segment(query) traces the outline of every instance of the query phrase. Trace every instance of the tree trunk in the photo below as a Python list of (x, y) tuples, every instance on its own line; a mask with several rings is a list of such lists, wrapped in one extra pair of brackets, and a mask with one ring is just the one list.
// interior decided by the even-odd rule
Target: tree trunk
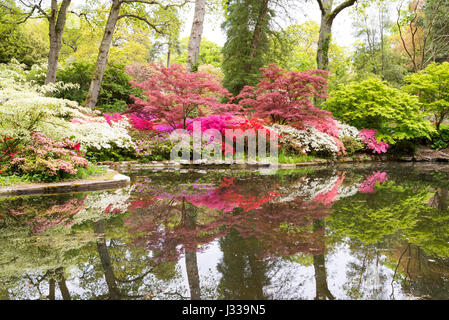
[[(201, 296), (200, 283), (197, 260), (197, 254), (195, 249), (191, 250), (186, 248), (185, 253), (185, 259), (186, 269), (188, 280), (190, 292), (191, 300), (201, 300)], [(187, 203), (183, 196), (182, 211), (182, 219), (185, 227), (191, 230), (196, 230), (196, 208), (191, 204)]]
[(254, 31), (251, 46), (251, 52), (250, 57), (252, 58), (256, 57), (257, 51), (258, 50), (262, 35), (262, 28), (263, 30), (265, 24), (268, 11), (268, 4), (269, 0), (264, 0), (262, 1), (260, 10), (256, 25), (254, 29)]
[(198, 64), (198, 60), (200, 49), (201, 40), (203, 31), (204, 20), (206, 8), (206, 0), (195, 0), (195, 8), (194, 15), (189, 42), (188, 48), (187, 69), (188, 71), (193, 72), (197, 70)]
[(171, 64), (171, 51), (172, 47), (171, 49), (172, 45), (170, 41), (168, 44), (167, 55), (167, 63), (166, 61), (167, 68), (169, 68)]
[(71, 296), (66, 284), (66, 281), (63, 273), (64, 271), (65, 270), (61, 267), (56, 270), (56, 272), (58, 276), (58, 284), (63, 300), (71, 300)]
[(62, 37), (64, 29), (66, 23), (67, 13), (68, 8), (72, 0), (63, 0), (60, 8), (58, 13), (58, 5), (57, 0), (52, 0), (51, 5), (51, 13), (48, 19), (49, 21), (49, 30), (50, 48), (47, 66), (47, 71), (46, 75), (45, 84), (52, 83), (56, 83), (56, 77), (58, 65), (58, 61), (59, 55), (62, 45)]
[(55, 280), (51, 278), (49, 281), (49, 292), (48, 299), (51, 300), (55, 300)]
[(317, 68), (319, 69), (329, 71), (329, 48), (331, 39), (332, 25), (333, 21), (326, 16), (327, 15), (322, 15), (321, 20), (317, 53)]
[(106, 243), (104, 236), (104, 227), (103, 222), (104, 221), (100, 220), (94, 223), (94, 232), (99, 238), (97, 241), (97, 248), (103, 269), (104, 270), (105, 278), (109, 293), (109, 298), (112, 300), (119, 300), (121, 297), (120, 292), (117, 287), (114, 273), (111, 261)]
[(324, 70), (328, 71), (329, 67), (329, 61), (328, 56), (332, 30), (332, 25), (335, 18), (341, 11), (348, 7), (352, 6), (357, 0), (347, 0), (338, 5), (335, 9), (332, 9), (333, 5), (333, 0), (317, 0), (320, 7), (321, 15), (321, 21), (319, 37), (317, 55), (317, 65), (318, 69)]
[[(334, 300), (335, 298), (330, 291), (328, 287), (327, 280), (327, 274), (325, 264), (325, 255), (323, 254), (313, 256), (313, 262), (315, 273), (316, 291), (316, 295), (315, 300), (326, 300), (326, 298), (330, 300)], [(313, 231), (318, 232), (325, 229), (325, 224), (324, 219), (318, 219), (313, 222)], [(323, 246), (325, 250), (326, 245), (324, 241)]]
[(99, 50), (95, 71), (92, 78), (90, 88), (84, 104), (88, 107), (93, 108), (95, 107), (97, 102), (102, 80), (103, 78), (106, 67), (108, 54), (112, 41), (114, 31), (117, 23), (122, 2), (119, 0), (113, 0), (110, 11), (104, 34)]

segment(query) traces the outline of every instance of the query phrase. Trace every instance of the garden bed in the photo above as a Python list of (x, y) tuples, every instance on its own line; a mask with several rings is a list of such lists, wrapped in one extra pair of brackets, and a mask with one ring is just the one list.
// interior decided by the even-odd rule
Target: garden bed
[(109, 169), (105, 174), (94, 176), (84, 179), (75, 180), (53, 183), (20, 183), (13, 185), (4, 187), (0, 187), (0, 196), (24, 195), (35, 194), (46, 194), (70, 192), (88, 191), (119, 188), (120, 187), (128, 185), (130, 182), (130, 178), (115, 171)]

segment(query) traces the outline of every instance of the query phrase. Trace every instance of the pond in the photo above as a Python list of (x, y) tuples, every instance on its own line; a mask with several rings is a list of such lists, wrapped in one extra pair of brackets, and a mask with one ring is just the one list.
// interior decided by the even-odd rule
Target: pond
[(425, 164), (377, 163), (271, 171), (267, 170), (239, 171), (222, 170), (142, 171), (128, 172), (133, 181), (129, 187), (118, 190), (58, 195), (0, 198), (0, 299), (280, 299), (284, 300), (319, 299), (449, 299), (449, 165)]

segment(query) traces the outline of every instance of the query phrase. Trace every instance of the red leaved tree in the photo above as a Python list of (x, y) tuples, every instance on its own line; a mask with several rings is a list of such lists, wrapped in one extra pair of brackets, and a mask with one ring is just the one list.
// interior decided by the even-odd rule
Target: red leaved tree
[(221, 104), (220, 99), (224, 97), (229, 97), (229, 92), (219, 84), (212, 75), (205, 73), (189, 73), (180, 65), (173, 65), (168, 68), (161, 65), (150, 63), (149, 67), (152, 72), (147, 73), (152, 75), (148, 79), (140, 83), (132, 82), (134, 86), (143, 90), (143, 94), (148, 98), (146, 100), (132, 96), (135, 102), (127, 112), (142, 112), (150, 115), (176, 129), (181, 122), (184, 129), (189, 125), (188, 119), (203, 115), (208, 112), (221, 113), (225, 113), (236, 109), (239, 106), (227, 104)]
[(239, 104), (245, 109), (247, 114), (260, 118), (269, 119), (272, 123), (289, 124), (301, 129), (306, 125), (314, 127), (318, 130), (329, 134), (333, 136), (338, 136), (338, 129), (330, 112), (316, 108), (311, 100), (315, 97), (326, 98), (327, 81), (325, 78), (328, 72), (321, 70), (309, 70), (304, 72), (288, 71), (284, 70), (273, 64), (271, 64), (268, 68), (262, 69), (263, 77), (260, 82), (256, 87), (246, 86), (235, 99), (240, 99)]

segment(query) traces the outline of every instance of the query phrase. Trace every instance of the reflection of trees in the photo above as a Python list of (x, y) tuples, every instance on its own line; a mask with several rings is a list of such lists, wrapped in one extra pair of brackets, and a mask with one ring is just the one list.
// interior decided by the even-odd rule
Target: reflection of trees
[[(190, 291), (190, 295), (192, 300), (201, 300), (200, 283), (199, 275), (198, 271), (197, 254), (196, 250), (186, 249), (185, 254), (185, 260), (186, 268)], [(190, 204), (185, 202), (185, 199), (183, 199), (182, 206), (182, 221), (181, 223), (185, 225), (185, 227), (191, 230), (196, 230), (196, 223), (197, 211), (196, 207)]]
[[(348, 272), (348, 281), (346, 287), (349, 296), (358, 297), (362, 295), (360, 287), (363, 278), (367, 282), (371, 276), (367, 270), (369, 265), (373, 266), (381, 262), (376, 248), (388, 248), (383, 251), (387, 257), (386, 263), (394, 273), (391, 288), (394, 297), (393, 281), (399, 281), (404, 291), (420, 296), (426, 295), (434, 297), (442, 294), (431, 290), (447, 286), (442, 281), (441, 275), (449, 272), (444, 262), (449, 256), (449, 223), (448, 194), (446, 186), (438, 186), (438, 181), (422, 179), (422, 176), (417, 176), (415, 181), (412, 171), (409, 179), (405, 180), (401, 177), (390, 177), (390, 181), (377, 186), (373, 192), (366, 194), (360, 193), (349, 198), (343, 199), (334, 205), (334, 211), (327, 223), (336, 239), (347, 238), (354, 256), (359, 256), (360, 264), (352, 263)], [(372, 293), (364, 292), (373, 298), (387, 296), (383, 289), (387, 288), (385, 275), (378, 272), (374, 276), (380, 281), (376, 288), (372, 288)], [(434, 264), (428, 263), (429, 259), (434, 261), (439, 267), (437, 272)], [(439, 187), (434, 188), (435, 184)]]
[[(337, 198), (339, 188), (345, 178), (344, 172), (331, 179), (332, 184), (322, 187), (310, 178), (304, 179), (304, 175), (294, 178), (287, 176), (281, 181), (264, 181), (259, 178), (251, 179), (225, 178), (216, 186), (194, 183), (189, 187), (170, 186), (171, 191), (161, 191), (161, 187), (152, 181), (152, 185), (138, 187), (143, 191), (130, 206), (132, 214), (127, 221), (136, 243), (144, 244), (149, 250), (157, 252), (161, 261), (177, 261), (184, 252), (188, 279), (192, 299), (200, 297), (200, 286), (195, 252), (203, 248), (214, 239), (221, 238), (220, 243), (224, 256), (219, 268), (223, 275), (219, 291), (220, 297), (232, 299), (266, 298), (262, 289), (268, 282), (266, 273), (268, 261), (274, 261), (274, 257), (292, 256), (298, 253), (310, 253), (315, 256), (317, 277), (317, 297), (334, 298), (327, 288), (326, 270), (324, 264), (324, 218), (330, 214), (332, 204)], [(307, 184), (313, 185), (313, 192), (307, 192)], [(290, 189), (293, 184), (295, 192)]]
[(263, 287), (269, 284), (269, 280), (267, 277), (267, 273), (270, 268), (270, 263), (266, 260), (262, 258), (264, 248), (262, 243), (256, 237), (247, 238), (243, 238), (238, 231), (234, 229), (220, 240), (220, 247), (223, 253), (223, 257), (217, 267), (217, 269), (222, 275), (218, 289), (220, 299), (235, 300), (262, 300), (267, 298), (263, 291)]
[[(335, 298), (330, 291), (328, 287), (327, 280), (327, 276), (325, 262), (325, 256), (323, 252), (319, 254), (313, 255), (313, 264), (315, 271), (316, 295), (315, 300), (326, 300), (326, 298), (330, 300), (334, 300)], [(318, 231), (319, 230), (323, 230), (325, 226), (323, 219), (319, 219), (313, 222), (313, 226), (314, 230)]]
[(404, 291), (409, 293), (414, 296), (419, 297), (445, 300), (449, 299), (449, 285), (446, 279), (449, 275), (449, 260), (427, 255), (420, 247), (412, 244), (407, 244), (396, 248), (392, 253), (393, 259), (397, 261), (395, 269), (395, 275), (396, 281), (399, 281)]
[[(425, 176), (407, 179), (377, 170), (357, 173), (283, 173), (271, 176), (259, 176), (253, 173), (240, 174), (230, 177), (217, 176), (173, 181), (162, 175), (155, 181), (138, 185), (129, 202), (116, 200), (109, 192), (95, 197), (91, 194), (58, 198), (35, 197), (0, 200), (0, 294), (2, 298), (83, 299), (199, 299), (203, 298), (250, 299), (288, 298), (292, 295), (279, 291), (283, 286), (293, 293), (302, 294), (298, 283), (288, 282), (287, 275), (278, 284), (270, 281), (285, 265), (293, 277), (298, 255), (308, 257), (307, 267), (314, 267), (315, 299), (333, 299), (336, 292), (330, 292), (328, 273), (333, 260), (325, 261), (334, 244), (348, 246), (351, 258), (347, 265), (345, 289), (350, 298), (389, 298), (391, 278), (394, 274), (395, 288), (401, 285), (403, 290), (417, 296), (445, 297), (449, 250), (449, 234), (448, 185)], [(210, 282), (198, 268), (198, 254), (217, 239), (223, 256), (217, 267), (218, 276)], [(182, 277), (180, 261), (184, 257), (187, 277)], [(74, 277), (78, 289), (69, 293)], [(311, 274), (307, 281), (314, 281)]]

